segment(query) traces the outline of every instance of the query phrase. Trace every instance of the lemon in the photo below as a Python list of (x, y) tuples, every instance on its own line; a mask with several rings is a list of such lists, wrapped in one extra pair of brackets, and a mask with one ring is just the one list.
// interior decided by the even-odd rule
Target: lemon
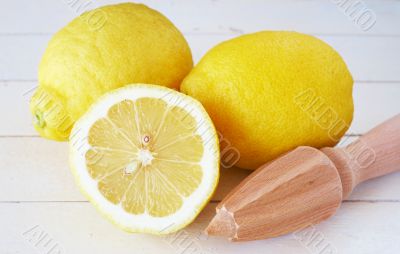
[(114, 5), (105, 6), (88, 12), (75, 19), (53, 36), (41, 60), (39, 68), (39, 86), (31, 100), (30, 108), (34, 118), (34, 126), (41, 136), (55, 140), (67, 140), (73, 124), (99, 96), (110, 90), (132, 83), (151, 83), (177, 89), (182, 80), (192, 68), (192, 57), (188, 45), (183, 36), (171, 22), (160, 13), (141, 4), (125, 3)]
[(322, 41), (312, 36), (294, 32), (276, 31), (265, 31), (238, 37), (220, 44), (210, 50), (184, 80), (181, 86), (181, 91), (199, 100), (209, 113), (217, 129), (226, 140), (241, 153), (237, 166), (249, 169), (253, 169), (300, 145), (319, 147), (335, 145), (348, 128), (352, 120), (353, 112), (353, 104), (352, 93), (353, 79), (340, 55), (331, 47)]
[(215, 189), (219, 176), (219, 154), (218, 139), (214, 126), (202, 105), (192, 98), (169, 88), (152, 85), (137, 84), (117, 89), (102, 96), (76, 123), (71, 133), (70, 152), (70, 163), (77, 182), (90, 201), (108, 218), (120, 227), (131, 232), (145, 232), (155, 234), (165, 234), (173, 232), (190, 223), (207, 203)]

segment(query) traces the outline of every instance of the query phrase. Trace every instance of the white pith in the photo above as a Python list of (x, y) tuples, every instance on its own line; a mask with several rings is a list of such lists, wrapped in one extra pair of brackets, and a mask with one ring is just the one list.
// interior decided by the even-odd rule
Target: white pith
[(137, 158), (140, 163), (144, 166), (150, 165), (152, 161), (154, 158), (151, 152), (147, 149), (140, 149), (138, 152)]

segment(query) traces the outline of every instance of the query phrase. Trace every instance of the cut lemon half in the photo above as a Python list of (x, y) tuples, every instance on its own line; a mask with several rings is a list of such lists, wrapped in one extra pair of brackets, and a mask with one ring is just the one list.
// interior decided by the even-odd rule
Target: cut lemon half
[(216, 187), (219, 176), (219, 153), (218, 138), (214, 127), (208, 115), (200, 103), (192, 98), (176, 91), (161, 86), (138, 84), (115, 90), (101, 97), (74, 126), (70, 138), (70, 161), (72, 170), (81, 189), (100, 212), (117, 225), (130, 232), (145, 232), (155, 234), (167, 234), (182, 228), (191, 222), (208, 202)]

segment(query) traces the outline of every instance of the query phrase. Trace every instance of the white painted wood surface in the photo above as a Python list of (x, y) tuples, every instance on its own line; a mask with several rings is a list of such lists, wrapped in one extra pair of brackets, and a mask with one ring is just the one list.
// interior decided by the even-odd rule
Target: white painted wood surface
[[(213, 213), (216, 203), (237, 183), (247, 175), (247, 171), (236, 169), (225, 170), (213, 201), (192, 225), (176, 234), (162, 238), (153, 236), (128, 234), (117, 229), (99, 215), (76, 188), (68, 167), (67, 144), (48, 141), (39, 138), (31, 126), (28, 105), (31, 88), (35, 87), (38, 62), (52, 34), (81, 12), (70, 0), (1, 0), (0, 5), (0, 114), (2, 118), (0, 126), (0, 253), (46, 253), (53, 248), (52, 253), (111, 253), (176, 253), (180, 254), (199, 253), (331, 253), (398, 253), (400, 249), (400, 173), (372, 180), (357, 188), (335, 217), (310, 230), (270, 240), (233, 244), (220, 239), (208, 238), (200, 233)], [(165, 14), (183, 31), (191, 46), (196, 61), (209, 49), (217, 43), (240, 34), (266, 29), (278, 29), (293, 30), (313, 34), (326, 41), (342, 54), (356, 81), (354, 89), (355, 117), (352, 126), (344, 143), (348, 143), (380, 122), (400, 112), (400, 1), (390, 0), (370, 0), (361, 2), (376, 14), (376, 24), (366, 32), (358, 26), (339, 5), (340, 0), (278, 0), (274, 1), (252, 0), (169, 0), (159, 1), (141, 1)], [(93, 7), (120, 1), (92, 1), (89, 6)], [(320, 246), (327, 246), (323, 252)], [(307, 236), (315, 237), (310, 240)]]

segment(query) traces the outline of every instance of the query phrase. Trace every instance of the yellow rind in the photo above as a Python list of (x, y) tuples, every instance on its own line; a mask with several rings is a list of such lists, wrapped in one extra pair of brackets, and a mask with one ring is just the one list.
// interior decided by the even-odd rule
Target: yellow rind
[(354, 107), (352, 95), (353, 87), (353, 79), (345, 62), (338, 52), (328, 44), (313, 36), (290, 31), (262, 31), (244, 35), (220, 43), (207, 52), (183, 81), (180, 88), (182, 92), (199, 100), (206, 109), (223, 139), (241, 154), (235, 165), (241, 168), (254, 169), (299, 146), (305, 145), (318, 148), (336, 145), (352, 123)]
[[(106, 92), (134, 83), (150, 83), (177, 89), (183, 79), (193, 67), (192, 55), (188, 44), (183, 35), (171, 21), (159, 12), (142, 4), (128, 3), (120, 3), (120, 4), (108, 5), (89, 11), (74, 19), (54, 35), (49, 42), (39, 64), (38, 77), (39, 88), (53, 95), (63, 114), (68, 116), (72, 124), (83, 115), (93, 102)], [(35, 126), (41, 136), (50, 139), (61, 141), (67, 141), (71, 129), (61, 130), (51, 124), (40, 126)], [(98, 27), (92, 27), (89, 21), (95, 15), (93, 19), (104, 18), (104, 23)], [(53, 109), (49, 106), (40, 108), (43, 115), (49, 114)], [(33, 116), (37, 111), (32, 111)]]

